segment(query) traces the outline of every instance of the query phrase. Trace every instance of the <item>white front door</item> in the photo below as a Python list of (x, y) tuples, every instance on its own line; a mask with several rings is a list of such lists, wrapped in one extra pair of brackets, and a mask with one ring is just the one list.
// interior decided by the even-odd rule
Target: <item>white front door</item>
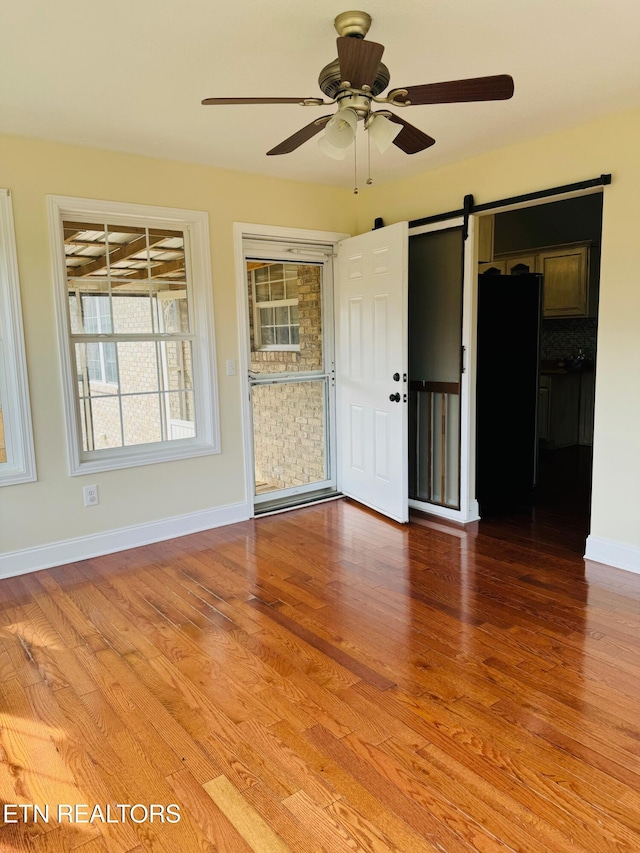
[(344, 494), (400, 522), (408, 522), (408, 386), (407, 381), (408, 359), (407, 323), (408, 225), (403, 222), (344, 240), (338, 246), (336, 296), (339, 487)]

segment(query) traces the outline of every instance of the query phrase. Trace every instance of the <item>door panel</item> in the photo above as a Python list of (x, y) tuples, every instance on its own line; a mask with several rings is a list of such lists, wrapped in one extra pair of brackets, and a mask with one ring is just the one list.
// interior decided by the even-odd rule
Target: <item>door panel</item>
[(398, 223), (340, 242), (338, 249), (336, 292), (337, 334), (338, 423), (340, 488), (345, 494), (403, 523), (408, 520), (407, 397), (407, 267), (408, 233), (407, 223)]

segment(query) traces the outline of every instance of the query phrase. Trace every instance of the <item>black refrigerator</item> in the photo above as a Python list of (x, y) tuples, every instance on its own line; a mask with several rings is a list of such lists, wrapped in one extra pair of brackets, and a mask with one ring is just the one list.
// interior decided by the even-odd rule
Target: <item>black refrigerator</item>
[(476, 493), (482, 516), (508, 511), (533, 501), (537, 479), (538, 452), (537, 419), (539, 380), (539, 356), (543, 285), (541, 274), (524, 274), (514, 276), (480, 275), (478, 290), (476, 434)]

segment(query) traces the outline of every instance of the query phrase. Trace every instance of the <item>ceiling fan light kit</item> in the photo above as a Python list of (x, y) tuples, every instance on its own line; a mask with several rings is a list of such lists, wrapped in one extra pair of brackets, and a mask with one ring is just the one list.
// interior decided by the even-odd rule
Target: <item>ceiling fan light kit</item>
[(364, 127), (368, 131), (369, 137), (381, 154), (386, 152), (402, 130), (402, 126), (391, 122), (387, 116), (381, 112), (370, 114)]
[[(362, 11), (346, 11), (335, 17), (334, 26), (338, 34), (337, 44), (338, 58), (323, 68), (318, 81), (320, 89), (329, 100), (316, 97), (305, 98), (277, 97), (208, 98), (202, 101), (203, 105), (292, 104), (309, 107), (337, 104), (337, 113), (316, 119), (267, 152), (268, 156), (290, 153), (325, 129), (318, 145), (324, 153), (335, 159), (343, 159), (347, 149), (355, 141), (358, 121), (362, 121), (368, 134), (368, 151), (371, 140), (382, 154), (393, 144), (408, 155), (418, 153), (435, 144), (435, 139), (388, 110), (373, 111), (374, 103), (403, 108), (410, 106), (510, 99), (514, 91), (513, 79), (508, 75), (498, 75), (391, 89), (384, 98), (379, 96), (390, 84), (390, 70), (381, 62), (385, 46), (365, 39), (372, 22), (370, 15)], [(373, 183), (370, 174), (367, 183)]]
[(325, 155), (335, 160), (341, 161), (345, 159), (348, 152), (346, 147), (343, 148), (332, 145), (325, 133), (318, 138), (318, 147)]
[(352, 144), (355, 137), (358, 119), (358, 116), (354, 110), (347, 107), (338, 111), (326, 124), (325, 129), (325, 137), (330, 144), (338, 148), (346, 148)]

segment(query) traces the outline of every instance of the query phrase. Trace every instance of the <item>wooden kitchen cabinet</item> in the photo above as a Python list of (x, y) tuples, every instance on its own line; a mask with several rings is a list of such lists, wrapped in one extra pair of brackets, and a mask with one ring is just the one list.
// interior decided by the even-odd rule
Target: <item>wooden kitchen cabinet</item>
[(506, 271), (505, 269), (506, 275), (511, 275), (531, 273), (536, 272), (536, 263), (537, 259), (535, 254), (529, 254), (531, 255), (516, 256), (505, 259)]
[(479, 275), (494, 273), (492, 274), (512, 275), (536, 272), (536, 257), (534, 253), (527, 255), (523, 255), (503, 257), (497, 257), (493, 260), (489, 262), (479, 263), (478, 268)]
[(490, 261), (479, 263), (478, 268), (479, 274), (496, 274), (511, 275), (534, 272), (541, 273), (544, 277), (544, 303), (543, 314), (545, 318), (582, 317), (589, 316), (589, 244), (581, 243), (537, 249), (526, 254), (520, 253), (497, 255)]
[(480, 263), (478, 266), (478, 271), (479, 275), (492, 274), (506, 274), (506, 260), (496, 260), (490, 262)]
[(495, 215), (492, 214), (478, 217), (478, 259), (479, 265), (493, 261), (494, 243), (494, 229)]
[(542, 251), (537, 254), (537, 271), (544, 275), (544, 317), (584, 317), (588, 315), (588, 282), (589, 250), (587, 245), (574, 245)]
[(542, 446), (548, 449), (557, 449), (579, 444), (580, 403), (581, 373), (540, 374), (539, 382), (538, 413), (538, 436)]

